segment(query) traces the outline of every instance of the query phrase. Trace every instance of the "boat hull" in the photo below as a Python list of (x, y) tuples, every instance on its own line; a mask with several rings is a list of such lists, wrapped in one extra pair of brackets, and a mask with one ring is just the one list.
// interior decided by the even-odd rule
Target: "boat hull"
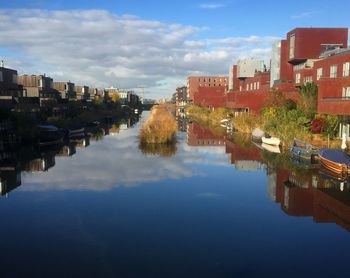
[(319, 153), (319, 159), (323, 166), (332, 171), (338, 174), (347, 173), (349, 173), (350, 158), (347, 157), (342, 151), (333, 149), (321, 149)]
[(274, 145), (276, 146), (280, 145), (280, 139), (275, 137), (262, 137), (261, 139), (263, 143), (270, 145)]

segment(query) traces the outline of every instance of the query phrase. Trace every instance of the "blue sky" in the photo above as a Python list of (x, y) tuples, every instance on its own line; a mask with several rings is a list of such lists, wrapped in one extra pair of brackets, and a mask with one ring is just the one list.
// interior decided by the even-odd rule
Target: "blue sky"
[[(0, 55), (9, 65), (18, 69), (19, 73), (39, 73), (43, 71), (57, 79), (69, 78), (78, 83), (87, 83), (91, 86), (114, 86), (134, 89), (140, 82), (147, 86), (151, 96), (156, 97), (168, 96), (174, 91), (176, 86), (185, 83), (186, 75), (203, 74), (227, 74), (229, 65), (241, 58), (255, 58), (264, 59), (268, 63), (270, 46), (273, 42), (285, 36), (286, 32), (297, 27), (350, 27), (350, 1), (268, 1), (248, 1), (238, 0), (216, 1), (161, 1), (157, 0), (143, 1), (139, 0), (107, 1), (70, 0), (52, 1), (25, 1), (13, 0), (0, 3), (0, 23), (6, 23), (0, 25)], [(21, 30), (27, 29), (24, 39), (14, 38), (16, 29), (7, 23), (11, 17), (17, 17), (14, 23)], [(80, 40), (73, 40), (74, 36), (85, 42), (82, 51), (76, 54), (72, 46)], [(96, 41), (90, 41), (95, 45), (96, 59), (92, 57), (92, 48), (88, 49), (87, 44), (90, 38)], [(71, 59), (75, 66), (71, 69), (68, 64), (59, 62), (66, 59)], [(37, 35), (40, 33), (53, 38), (47, 40)], [(86, 25), (93, 26), (91, 35), (86, 28)], [(118, 36), (124, 40), (118, 40), (115, 36)], [(101, 40), (107, 43), (100, 45)], [(65, 12), (62, 16), (58, 11)], [(20, 30), (16, 35), (22, 35)], [(77, 69), (82, 74), (76, 74)]]

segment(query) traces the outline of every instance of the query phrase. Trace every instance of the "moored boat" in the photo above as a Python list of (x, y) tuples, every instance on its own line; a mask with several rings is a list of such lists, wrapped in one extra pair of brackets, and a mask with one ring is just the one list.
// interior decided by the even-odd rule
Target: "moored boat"
[(320, 149), (319, 152), (319, 157), (322, 164), (324, 166), (330, 170), (336, 173), (344, 173), (349, 174), (350, 168), (350, 158), (344, 151), (336, 149)]
[(280, 139), (276, 137), (263, 136), (261, 139), (263, 143), (270, 145), (274, 145), (276, 146), (280, 145)]
[(83, 127), (72, 127), (68, 129), (68, 137), (71, 138), (84, 137), (85, 135), (85, 128)]
[(257, 141), (261, 141), (263, 139), (261, 138), (265, 136), (265, 132), (262, 130), (258, 128), (255, 128), (252, 132), (252, 139)]
[(293, 156), (297, 158), (301, 158), (307, 160), (312, 160), (314, 161), (318, 156), (318, 154), (319, 150), (315, 147), (314, 146), (303, 141), (302, 140), (294, 139), (293, 145), (290, 147), (290, 151)]
[(270, 152), (275, 153), (281, 153), (279, 146), (280, 145), (272, 145), (264, 143), (261, 144), (261, 145), (263, 149), (264, 149)]
[(39, 146), (48, 146), (58, 144), (62, 142), (63, 140), (63, 135), (61, 131), (56, 126), (52, 125), (38, 125), (37, 127), (39, 131), (39, 143), (38, 141)]

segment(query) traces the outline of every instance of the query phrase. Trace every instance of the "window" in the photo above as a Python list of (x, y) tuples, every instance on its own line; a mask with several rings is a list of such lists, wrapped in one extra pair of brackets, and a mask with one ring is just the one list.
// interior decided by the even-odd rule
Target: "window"
[(254, 90), (256, 90), (256, 82), (254, 82)]
[(257, 88), (259, 91), (260, 86), (260, 82), (257, 82)]
[(12, 82), (13, 84), (17, 84), (17, 74), (13, 74), (12, 77)]
[(295, 46), (295, 34), (292, 34), (290, 37), (290, 45), (289, 54), (289, 58), (292, 59), (294, 58)]
[(312, 76), (308, 76), (304, 78), (304, 83), (312, 83)]
[(330, 68), (330, 78), (336, 78), (337, 76), (337, 65), (332, 65)]
[(42, 78), (41, 80), (40, 78), (39, 83), (39, 87), (43, 88), (43, 84), (44, 86), (43, 82), (44, 83)]
[(319, 80), (322, 76), (323, 72), (323, 68), (318, 68), (317, 71), (317, 75), (316, 80)]
[(249, 88), (249, 84), (246, 84), (246, 89), (248, 92)]
[(343, 64), (343, 77), (348, 76), (349, 76), (350, 66), (350, 62), (347, 62)]
[(350, 87), (343, 87), (343, 92), (342, 96), (346, 98), (350, 98)]
[(0, 73), (0, 82), (3, 82), (3, 74), (1, 70)]
[(239, 91), (242, 91), (242, 86), (240, 86), (239, 89)]
[(254, 89), (253, 88), (253, 83), (250, 83), (250, 90)]
[(301, 76), (300, 73), (296, 73), (295, 78), (295, 83), (300, 83)]

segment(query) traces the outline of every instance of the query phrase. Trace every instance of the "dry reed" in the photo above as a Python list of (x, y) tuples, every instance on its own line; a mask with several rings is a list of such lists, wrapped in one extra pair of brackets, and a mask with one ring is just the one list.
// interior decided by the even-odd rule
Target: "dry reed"
[(145, 122), (140, 130), (139, 137), (141, 144), (165, 144), (175, 142), (175, 136), (177, 129), (177, 124), (175, 119), (169, 111), (165, 107), (159, 106), (161, 107), (155, 107), (151, 110), (151, 114)]

